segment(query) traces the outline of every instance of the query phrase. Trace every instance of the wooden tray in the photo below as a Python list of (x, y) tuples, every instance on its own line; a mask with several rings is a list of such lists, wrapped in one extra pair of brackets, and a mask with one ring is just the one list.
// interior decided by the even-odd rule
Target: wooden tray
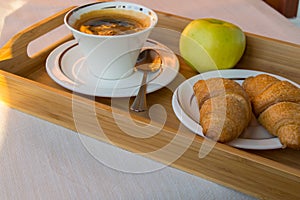
[[(198, 157), (199, 150), (204, 140), (183, 127), (178, 132), (180, 123), (173, 112), (171, 104), (172, 92), (169, 88), (176, 88), (183, 80), (197, 74), (178, 56), (180, 63), (180, 75), (169, 86), (147, 95), (149, 105), (161, 104), (168, 114), (164, 127), (155, 136), (147, 138), (140, 138), (131, 136), (123, 132), (115, 121), (116, 114), (122, 118), (130, 117), (137, 125), (146, 126), (151, 120), (147, 113), (135, 113), (127, 111), (129, 104), (128, 99), (95, 98), (76, 94), (57, 85), (47, 74), (45, 70), (45, 60), (50, 52), (61, 43), (71, 39), (69, 36), (32, 56), (28, 57), (27, 48), (30, 42), (63, 24), (63, 17), (67, 9), (38, 23), (14, 36), (0, 51), (0, 100), (14, 108), (97, 139), (136, 153), (143, 153), (150, 158), (187, 172), (254, 196), (259, 198), (276, 199), (300, 199), (300, 152), (289, 149), (285, 149), (258, 151), (249, 151), (237, 149), (223, 144), (216, 144), (210, 153), (202, 159)], [(300, 46), (271, 39), (247, 33), (247, 48), (245, 54), (236, 68), (242, 68), (258, 70), (274, 73), (288, 78), (300, 84)], [(174, 52), (178, 52), (178, 44), (179, 34), (191, 20), (164, 13), (158, 12), (159, 18), (158, 28), (153, 33), (150, 37), (170, 47)], [(185, 151), (176, 161), (169, 163), (168, 158), (177, 154), (178, 149), (185, 146), (192, 137), (192, 142)], [(148, 153), (163, 149), (172, 141), (173, 146), (166, 151), (156, 154)], [(144, 135), (143, 131), (136, 130), (133, 125), (126, 128), (133, 133)], [(100, 134), (98, 124), (92, 123), (95, 119), (95, 114), (105, 134)], [(152, 118), (152, 127), (159, 127), (159, 122)], [(119, 125), (127, 126), (126, 121), (119, 120)], [(173, 31), (175, 35), (165, 35), (167, 29), (169, 33)], [(75, 111), (78, 116), (73, 116)]]

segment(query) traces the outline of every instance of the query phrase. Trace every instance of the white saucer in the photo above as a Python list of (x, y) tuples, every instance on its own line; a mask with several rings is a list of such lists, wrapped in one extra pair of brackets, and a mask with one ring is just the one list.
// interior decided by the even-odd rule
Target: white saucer
[[(75, 92), (88, 95), (104, 97), (128, 97), (136, 95), (142, 79), (143, 73), (137, 70), (127, 77), (119, 80), (107, 80), (98, 78), (91, 73), (85, 65), (85, 59), (84, 57), (78, 48), (78, 44), (74, 39), (59, 46), (51, 52), (46, 61), (46, 69), (48, 74), (55, 82), (64, 87)], [(144, 48), (151, 47), (158, 51), (162, 60), (162, 68), (157, 72), (148, 74), (147, 85), (147, 93), (149, 93), (160, 89), (170, 83), (177, 75), (179, 68), (179, 63), (175, 54), (167, 47), (153, 40), (147, 40)]]
[[(176, 115), (181, 122), (188, 128), (195, 133), (203, 137), (205, 137), (202, 131), (202, 127), (199, 123), (199, 110), (196, 98), (195, 98), (193, 90), (193, 86), (198, 80), (211, 78), (214, 77), (221, 77), (228, 78), (232, 79), (241, 84), (245, 78), (251, 76), (255, 76), (262, 73), (271, 75), (281, 80), (286, 80), (299, 87), (299, 85), (283, 77), (276, 75), (263, 72), (256, 71), (250, 70), (231, 69), (227, 70), (212, 71), (208, 72), (197, 75), (183, 82), (176, 90), (173, 95), (172, 102), (173, 109)], [(268, 133), (266, 129), (256, 122), (255, 117), (247, 129), (240, 136), (240, 137), (226, 144), (239, 148), (246, 149), (264, 150), (269, 149), (275, 149), (282, 148), (282, 145), (277, 137), (275, 137), (269, 133)]]

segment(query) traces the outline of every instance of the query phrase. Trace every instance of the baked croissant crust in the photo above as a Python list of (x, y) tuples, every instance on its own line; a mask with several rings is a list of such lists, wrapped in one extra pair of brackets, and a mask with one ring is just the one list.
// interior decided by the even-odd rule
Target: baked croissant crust
[(283, 145), (294, 149), (300, 149), (300, 105), (296, 103), (290, 102), (281, 102), (271, 106), (263, 112), (260, 115), (258, 119), (259, 121), (269, 132), (278, 137)]
[(196, 99), (197, 99), (200, 113), (200, 120), (199, 122), (203, 129), (204, 135), (216, 141), (223, 142), (223, 143), (231, 141), (239, 136), (244, 130), (248, 125), (250, 121), (252, 116), (251, 105), (249, 98), (247, 94), (239, 84), (232, 80), (223, 78), (212, 78), (205, 80), (200, 80), (194, 84), (193, 88)]
[[(244, 89), (248, 94), (251, 100), (253, 111), (258, 118), (258, 120), (272, 135), (277, 136), (280, 140), (284, 147), (289, 147), (295, 149), (300, 149), (300, 89), (294, 85), (287, 81), (282, 81), (266, 74), (262, 74), (254, 77), (250, 77), (245, 80), (243, 84)], [(257, 90), (254, 90), (256, 86)]]

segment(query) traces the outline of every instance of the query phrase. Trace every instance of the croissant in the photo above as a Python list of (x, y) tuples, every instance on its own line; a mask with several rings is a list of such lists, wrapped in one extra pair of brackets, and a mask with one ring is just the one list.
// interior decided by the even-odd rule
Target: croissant
[(204, 135), (216, 141), (225, 143), (231, 141), (239, 136), (244, 130), (248, 125), (250, 121), (252, 116), (251, 105), (249, 98), (247, 94), (243, 89), (241, 85), (232, 80), (223, 78), (212, 78), (205, 80), (200, 80), (195, 83), (193, 87), (194, 93), (198, 103), (200, 114), (200, 118), (199, 122), (202, 127)]
[(272, 76), (266, 74), (262, 74), (254, 77), (250, 77), (246, 79), (243, 83), (243, 87), (249, 96), (252, 104), (253, 111), (258, 118), (259, 123), (263, 125), (272, 135), (277, 136), (284, 147), (289, 147), (295, 149), (300, 149), (300, 89), (294, 85), (287, 81), (282, 81)]

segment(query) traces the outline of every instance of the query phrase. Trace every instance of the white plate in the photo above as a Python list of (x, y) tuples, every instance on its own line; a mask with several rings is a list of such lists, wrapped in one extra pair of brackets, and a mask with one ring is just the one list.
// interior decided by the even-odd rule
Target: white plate
[[(85, 59), (84, 57), (78, 48), (76, 41), (72, 40), (59, 46), (50, 53), (46, 61), (46, 69), (48, 74), (55, 82), (64, 87), (78, 93), (89, 95), (105, 97), (128, 97), (136, 95), (142, 79), (143, 73), (139, 71), (135, 71), (129, 76), (125, 78), (117, 80), (110, 80), (100, 79), (93, 75), (88, 69), (85, 64)], [(143, 48), (154, 48), (159, 53), (162, 60), (162, 68), (157, 72), (148, 74), (147, 85), (147, 93), (155, 91), (169, 84), (177, 75), (179, 68), (179, 63), (175, 54), (167, 47), (153, 40), (148, 40)]]
[[(212, 71), (200, 74), (193, 77), (183, 82), (176, 90), (173, 95), (172, 102), (173, 109), (176, 115), (181, 122), (188, 128), (195, 133), (203, 137), (205, 137), (202, 132), (202, 128), (199, 124), (199, 111), (196, 99), (194, 95), (193, 86), (198, 80), (211, 78), (216, 77), (221, 77), (233, 79), (241, 84), (245, 78), (251, 76), (255, 76), (262, 73), (271, 75), (281, 80), (286, 80), (299, 87), (299, 85), (287, 79), (280, 76), (263, 72), (249, 70), (231, 69), (227, 70)], [(240, 137), (226, 144), (239, 148), (261, 150), (282, 148), (282, 145), (277, 137), (275, 137), (270, 134), (260, 125), (256, 121), (253, 116), (253, 120), (248, 128), (244, 131)]]

